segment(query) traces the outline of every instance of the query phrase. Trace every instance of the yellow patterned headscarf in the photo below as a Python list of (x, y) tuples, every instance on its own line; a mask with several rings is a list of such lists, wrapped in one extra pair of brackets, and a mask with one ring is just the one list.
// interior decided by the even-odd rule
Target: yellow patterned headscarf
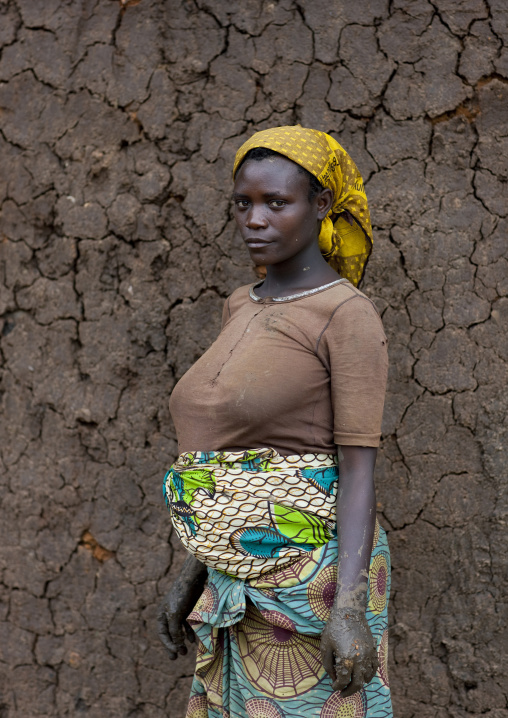
[(258, 132), (243, 144), (236, 154), (233, 172), (233, 178), (239, 165), (249, 150), (259, 147), (268, 148), (288, 158), (303, 167), (316, 177), (323, 187), (331, 189), (334, 197), (332, 208), (322, 223), (319, 238), (320, 249), (327, 262), (341, 275), (357, 286), (363, 276), (366, 264), (372, 249), (373, 238), (367, 199), (362, 178), (355, 164), (347, 152), (329, 134), (297, 125), (279, 127)]

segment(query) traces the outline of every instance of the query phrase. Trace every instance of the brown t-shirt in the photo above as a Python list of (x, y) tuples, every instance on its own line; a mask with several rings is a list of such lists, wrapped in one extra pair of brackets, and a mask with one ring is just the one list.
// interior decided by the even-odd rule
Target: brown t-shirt
[(336, 453), (336, 444), (377, 447), (379, 443), (387, 373), (387, 346), (381, 320), (373, 303), (347, 281), (307, 296), (282, 302), (267, 298), (257, 301), (249, 295), (249, 286), (240, 287), (227, 300), (224, 307), (222, 329), (216, 341), (175, 386), (170, 401), (170, 410), (175, 424), (180, 452), (196, 450), (209, 451), (272, 447), (283, 455), (311, 453)]

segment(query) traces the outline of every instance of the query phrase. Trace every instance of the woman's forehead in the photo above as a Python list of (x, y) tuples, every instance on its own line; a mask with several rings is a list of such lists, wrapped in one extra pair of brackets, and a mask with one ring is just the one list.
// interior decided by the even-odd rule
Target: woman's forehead
[(297, 164), (283, 156), (271, 156), (260, 160), (247, 160), (237, 172), (235, 180), (235, 191), (249, 187), (266, 189), (284, 191), (290, 190), (295, 191), (302, 190), (308, 192), (308, 183), (304, 174), (300, 172)]

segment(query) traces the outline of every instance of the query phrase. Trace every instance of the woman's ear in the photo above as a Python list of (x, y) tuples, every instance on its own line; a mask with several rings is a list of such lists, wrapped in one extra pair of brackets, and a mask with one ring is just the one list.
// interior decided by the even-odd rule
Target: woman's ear
[(317, 202), (318, 220), (321, 221), (326, 217), (332, 206), (333, 202), (333, 193), (329, 188), (325, 188), (318, 194), (316, 198)]

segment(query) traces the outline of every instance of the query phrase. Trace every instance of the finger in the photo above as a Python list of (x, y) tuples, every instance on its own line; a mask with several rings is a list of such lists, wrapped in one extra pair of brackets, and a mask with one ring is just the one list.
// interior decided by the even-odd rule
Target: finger
[(194, 631), (187, 621), (185, 621), (184, 624), (187, 640), (191, 643), (195, 643), (196, 639), (196, 637)]
[(181, 655), (187, 655), (187, 648), (185, 645), (185, 640), (184, 633), (181, 622), (177, 618), (169, 617), (168, 620), (168, 631), (173, 644), (177, 652)]
[(167, 651), (170, 659), (173, 660), (177, 657), (176, 647), (170, 638), (167, 625), (167, 620), (165, 615), (161, 614), (157, 618), (158, 629), (157, 630), (159, 638), (163, 644)]
[(344, 690), (349, 684), (351, 680), (351, 674), (354, 664), (352, 659), (345, 658), (337, 661), (335, 666), (336, 678), (332, 686), (335, 691)]
[(364, 671), (362, 667), (357, 664), (354, 668), (351, 675), (351, 680), (349, 684), (342, 692), (342, 697), (347, 697), (354, 694), (362, 688), (365, 682), (364, 677)]
[(184, 640), (183, 633), (177, 620), (168, 616), (166, 612), (161, 611), (157, 617), (158, 629), (158, 634), (161, 641), (167, 650), (170, 657), (173, 661), (177, 657), (178, 653), (185, 655), (187, 650), (184, 644)]
[(168, 629), (167, 620), (165, 613), (160, 612), (157, 617), (157, 631), (160, 638), (163, 643), (169, 642), (170, 640)]
[(336, 679), (335, 667), (333, 651), (331, 646), (322, 643), (321, 644), (321, 652), (322, 662), (324, 667), (332, 682), (333, 683)]

